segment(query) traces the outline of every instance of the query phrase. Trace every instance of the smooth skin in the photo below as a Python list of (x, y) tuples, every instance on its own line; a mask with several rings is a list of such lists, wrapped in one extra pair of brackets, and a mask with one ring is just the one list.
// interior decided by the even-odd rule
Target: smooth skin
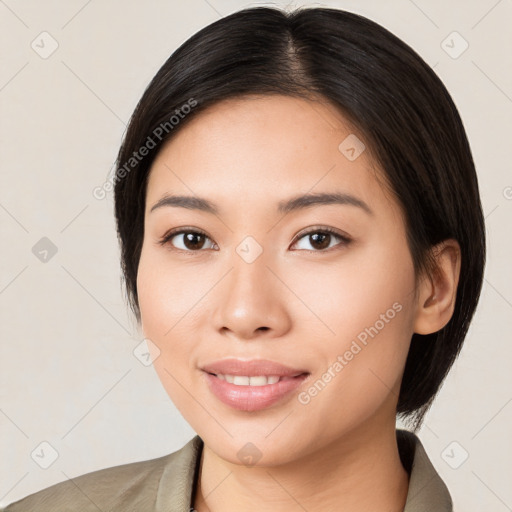
[[(416, 281), (401, 210), (367, 148), (352, 162), (338, 147), (352, 133), (364, 143), (364, 137), (328, 102), (271, 95), (226, 100), (197, 115), (160, 150), (150, 170), (146, 199), (145, 232), (137, 280), (143, 334), (153, 342), (154, 366), (171, 400), (204, 442), (198, 488), (192, 505), (199, 512), (264, 511), (293, 511), (394, 512), (404, 510), (409, 478), (400, 461), (395, 432), (397, 398), (412, 333), (428, 334), (444, 327), (453, 313), (460, 268), (460, 248), (455, 240), (446, 240), (434, 249), (440, 269), (435, 278), (421, 277)], [(311, 374), (301, 388), (285, 399), (261, 411), (238, 411), (219, 401), (208, 389), (202, 365), (230, 357), (245, 359), (269, 359), (296, 368), (306, 368)], [(402, 308), (307, 404), (299, 403), (298, 393), (309, 389), (365, 329), (374, 325), (397, 302)], [(367, 204), (371, 212), (352, 204), (319, 204), (281, 214), (277, 203), (302, 194), (347, 193)], [(166, 194), (206, 198), (218, 207), (217, 213), (173, 206), (150, 209)], [(247, 236), (252, 236), (263, 252), (250, 264), (236, 250)], [(262, 455), (255, 465), (246, 465), (237, 453), (250, 441)], [(189, 243), (182, 232), (159, 244), (169, 230), (178, 228), (206, 233)], [(334, 235), (318, 239), (321, 228), (330, 228), (351, 239), (348, 243)]]

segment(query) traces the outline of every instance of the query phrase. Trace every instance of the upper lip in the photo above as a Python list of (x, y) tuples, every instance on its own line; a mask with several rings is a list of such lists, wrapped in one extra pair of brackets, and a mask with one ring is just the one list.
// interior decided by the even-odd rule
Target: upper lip
[(246, 360), (231, 358), (216, 361), (203, 366), (202, 369), (206, 372), (214, 374), (248, 376), (279, 376), (283, 377), (300, 375), (304, 373), (309, 373), (307, 370), (289, 367), (273, 361), (260, 359)]

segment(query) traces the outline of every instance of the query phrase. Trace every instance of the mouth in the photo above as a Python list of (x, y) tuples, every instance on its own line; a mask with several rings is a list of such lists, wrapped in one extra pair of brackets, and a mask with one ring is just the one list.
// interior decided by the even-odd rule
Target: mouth
[(307, 376), (309, 372), (303, 372), (290, 376), (268, 375), (249, 376), (243, 375), (223, 374), (219, 373), (217, 374), (208, 372), (209, 374), (236, 386), (263, 386), (297, 378), (303, 376)]
[(215, 362), (202, 368), (209, 390), (216, 399), (234, 409), (244, 411), (256, 411), (268, 408), (274, 405), (284, 403), (286, 399), (290, 399), (294, 391), (301, 387), (311, 374), (307, 370), (296, 369), (273, 362), (260, 360), (245, 361), (234, 359)]

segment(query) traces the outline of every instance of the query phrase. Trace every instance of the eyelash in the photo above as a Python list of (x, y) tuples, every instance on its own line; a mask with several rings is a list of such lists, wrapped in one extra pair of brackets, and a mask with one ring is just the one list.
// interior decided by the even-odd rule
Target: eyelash
[[(348, 246), (352, 241), (352, 239), (329, 227), (316, 227), (308, 231), (301, 233), (297, 236), (292, 245), (294, 245), (300, 240), (308, 235), (320, 233), (331, 235), (341, 240), (341, 242), (333, 247), (326, 249), (318, 250), (300, 249), (310, 252), (318, 252), (316, 253), (328, 252), (340, 246)], [(166, 233), (162, 238), (158, 240), (158, 244), (162, 246), (170, 245), (173, 250), (190, 253), (200, 252), (205, 249), (193, 250), (186, 250), (174, 247), (169, 243), (175, 236), (186, 233), (189, 233), (202, 235), (211, 240), (209, 236), (203, 231), (196, 228), (177, 228)]]

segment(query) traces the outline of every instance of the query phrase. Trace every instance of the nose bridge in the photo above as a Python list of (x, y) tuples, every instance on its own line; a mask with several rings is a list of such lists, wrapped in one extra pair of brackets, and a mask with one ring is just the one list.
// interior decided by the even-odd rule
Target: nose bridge
[(248, 301), (253, 301), (266, 294), (271, 284), (267, 282), (272, 277), (272, 273), (268, 270), (267, 266), (270, 262), (267, 254), (262, 252), (256, 255), (256, 249), (249, 243), (243, 241), (237, 248), (231, 259), (231, 263), (233, 268), (231, 272), (231, 296), (240, 295), (239, 299), (246, 297)]
[(227, 277), (222, 296), (217, 305), (216, 323), (218, 328), (231, 330), (238, 338), (250, 338), (257, 335), (260, 328), (265, 328), (282, 333), (283, 329), (287, 328), (289, 316), (284, 303), (285, 297), (277, 279), (267, 266), (272, 267), (271, 254), (264, 251), (262, 246), (250, 237), (246, 237), (235, 249), (229, 261), (231, 269)]

